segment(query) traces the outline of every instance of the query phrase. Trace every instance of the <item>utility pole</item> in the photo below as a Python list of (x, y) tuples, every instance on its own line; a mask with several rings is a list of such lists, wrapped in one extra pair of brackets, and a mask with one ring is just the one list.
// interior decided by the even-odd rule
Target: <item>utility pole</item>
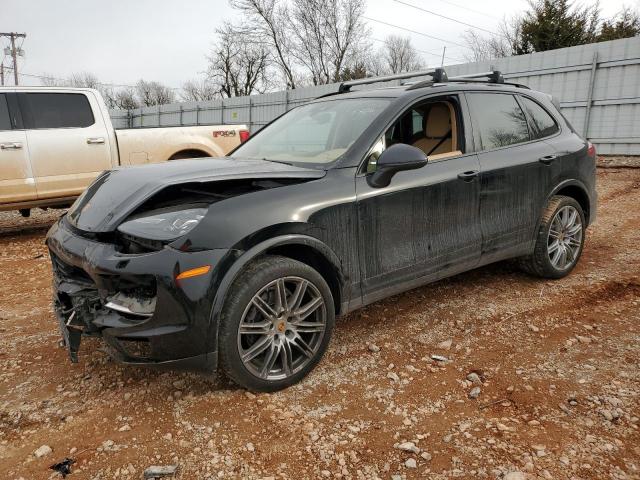
[(21, 48), (16, 48), (15, 42), (16, 38), (26, 38), (26, 33), (17, 33), (13, 32), (7, 33), (0, 32), (0, 37), (7, 37), (10, 39), (11, 47), (8, 49), (13, 61), (14, 82), (15, 86), (19, 84), (18, 75), (17, 57), (18, 55), (22, 56), (24, 54)]
[(443, 67), (444, 63), (446, 50), (446, 46), (444, 46), (443, 49), (442, 59), (441, 64), (441, 68)]

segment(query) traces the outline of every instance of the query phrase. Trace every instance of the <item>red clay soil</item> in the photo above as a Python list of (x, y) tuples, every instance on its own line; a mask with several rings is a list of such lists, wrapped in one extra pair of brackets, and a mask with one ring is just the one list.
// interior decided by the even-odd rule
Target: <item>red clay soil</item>
[[(43, 237), (59, 212), (40, 212), (25, 220), (15, 213), (0, 213), (0, 477), (10, 479), (62, 478), (47, 468), (67, 456), (77, 458), (70, 479), (139, 479), (147, 466), (177, 464), (179, 479), (228, 478), (386, 478), (625, 479), (640, 478), (640, 169), (608, 166), (598, 172), (600, 203), (597, 222), (588, 232), (584, 254), (573, 274), (560, 281), (547, 281), (529, 277), (509, 262), (489, 266), (382, 301), (339, 320), (329, 351), (312, 375), (296, 387), (274, 394), (252, 395), (223, 380), (190, 374), (117, 366), (100, 348), (100, 341), (83, 341), (79, 364), (71, 365), (65, 351), (57, 346), (59, 335), (51, 306), (51, 271)], [(52, 451), (38, 458), (35, 451), (45, 445)], [(474, 386), (481, 388), (478, 398), (468, 398)], [(446, 356), (447, 362), (432, 361), (431, 354)]]

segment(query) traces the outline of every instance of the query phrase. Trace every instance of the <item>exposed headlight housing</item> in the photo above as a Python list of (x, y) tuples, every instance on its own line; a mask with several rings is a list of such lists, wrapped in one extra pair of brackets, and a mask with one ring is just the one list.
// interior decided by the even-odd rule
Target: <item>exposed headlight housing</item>
[(132, 237), (165, 243), (175, 240), (183, 236), (193, 229), (204, 217), (208, 208), (192, 208), (177, 210), (174, 208), (170, 209), (154, 210), (130, 219), (119, 226), (118, 231), (123, 234)]

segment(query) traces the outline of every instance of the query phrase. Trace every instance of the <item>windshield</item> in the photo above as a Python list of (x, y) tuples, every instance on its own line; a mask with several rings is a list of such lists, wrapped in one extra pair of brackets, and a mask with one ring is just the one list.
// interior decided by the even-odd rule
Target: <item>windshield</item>
[(308, 104), (294, 109), (267, 126), (254, 138), (234, 151), (233, 157), (264, 159), (275, 161), (299, 163), (317, 163), (321, 164), (333, 162), (345, 152), (389, 103), (390, 99), (355, 98), (330, 100)]

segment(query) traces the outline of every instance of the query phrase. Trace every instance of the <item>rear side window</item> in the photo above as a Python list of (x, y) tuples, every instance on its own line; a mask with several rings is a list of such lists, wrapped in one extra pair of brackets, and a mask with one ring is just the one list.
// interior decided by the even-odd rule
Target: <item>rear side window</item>
[(519, 97), (529, 117), (532, 138), (537, 139), (543, 138), (555, 134), (559, 129), (557, 124), (547, 111), (536, 102), (526, 97)]
[(525, 142), (530, 140), (527, 118), (513, 95), (507, 94), (479, 93), (472, 93), (467, 95), (469, 105), (474, 125), (474, 131), (479, 138), (483, 150), (487, 150)]
[(0, 131), (5, 130), (12, 130), (10, 115), (9, 113), (7, 100), (5, 94), (0, 94)]
[(75, 128), (87, 127), (94, 124), (94, 119), (90, 104), (86, 96), (82, 94), (70, 93), (27, 93), (20, 96), (24, 104), (22, 108), (28, 112), (25, 119), (26, 129)]

